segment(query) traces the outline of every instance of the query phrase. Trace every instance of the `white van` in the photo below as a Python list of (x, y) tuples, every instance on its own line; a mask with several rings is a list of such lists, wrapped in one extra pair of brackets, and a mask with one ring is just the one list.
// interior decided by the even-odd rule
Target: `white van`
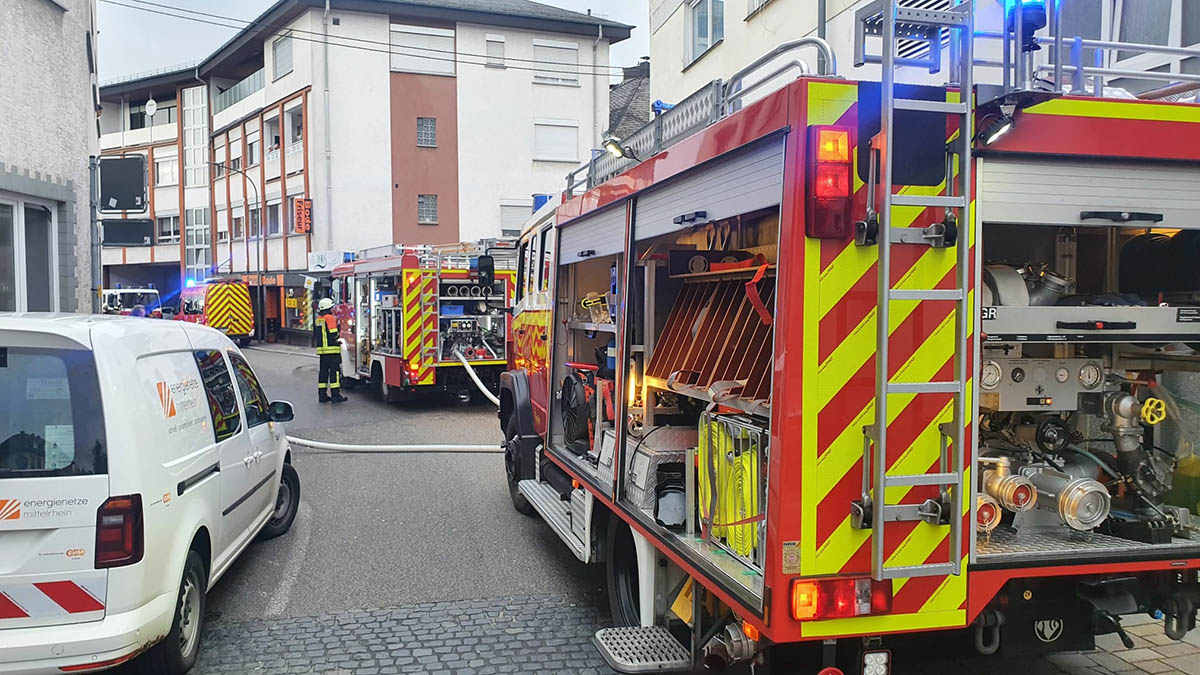
[(270, 402), (239, 349), (219, 331), (185, 322), (161, 322), (97, 315), (0, 314), (0, 674), (92, 672), (130, 661), (137, 672), (170, 674), (187, 672), (197, 657), (207, 592), (255, 537), (275, 537), (289, 530), (299, 503), (299, 486), (282, 423), (293, 418), (290, 402)]

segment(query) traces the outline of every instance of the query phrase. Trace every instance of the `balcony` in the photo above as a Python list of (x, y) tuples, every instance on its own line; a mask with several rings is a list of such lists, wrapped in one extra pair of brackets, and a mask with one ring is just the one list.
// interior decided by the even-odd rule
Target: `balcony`
[(288, 168), (288, 173), (293, 174), (304, 169), (303, 161), (304, 139), (299, 139), (287, 145), (286, 152), (286, 164)]
[(264, 69), (259, 69), (231, 87), (215, 96), (213, 106), (213, 114), (218, 114), (254, 93), (262, 90), (265, 82)]

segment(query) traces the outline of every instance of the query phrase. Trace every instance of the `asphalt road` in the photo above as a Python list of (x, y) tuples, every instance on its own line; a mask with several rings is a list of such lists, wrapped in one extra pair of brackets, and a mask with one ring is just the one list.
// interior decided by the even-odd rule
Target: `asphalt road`
[[(405, 454), (340, 454), (293, 447), (293, 460), (302, 480), (302, 507), (291, 532), (273, 541), (253, 544), (209, 596), (210, 622), (316, 615), (428, 602), (518, 596), (544, 592), (599, 599), (603, 585), (603, 569), (580, 564), (542, 521), (516, 513), (508, 498), (501, 455)], [(281, 354), (273, 347), (245, 351), (270, 398), (292, 401), (297, 416), (287, 427), (288, 435), (347, 444), (499, 444), (502, 439), (494, 408), (488, 402), (466, 406), (438, 395), (415, 403), (385, 404), (363, 389), (345, 392), (350, 400), (339, 405), (317, 403), (317, 361), (306, 352)]]

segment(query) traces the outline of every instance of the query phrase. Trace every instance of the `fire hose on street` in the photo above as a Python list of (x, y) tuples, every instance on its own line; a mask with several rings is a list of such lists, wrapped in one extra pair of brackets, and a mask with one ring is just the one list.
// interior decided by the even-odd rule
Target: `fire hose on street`
[[(289, 435), (287, 439), (291, 443), (313, 449), (327, 452), (351, 454), (368, 454), (372, 453), (389, 454), (498, 454), (504, 451), (499, 445), (467, 444), (457, 445), (445, 444), (364, 445), (332, 443), (301, 438)], [(460, 351), (456, 351), (455, 355), (463, 364), (468, 374), (476, 386), (485, 397), (495, 405), (499, 406), (499, 400), (481, 381), (470, 364)]]

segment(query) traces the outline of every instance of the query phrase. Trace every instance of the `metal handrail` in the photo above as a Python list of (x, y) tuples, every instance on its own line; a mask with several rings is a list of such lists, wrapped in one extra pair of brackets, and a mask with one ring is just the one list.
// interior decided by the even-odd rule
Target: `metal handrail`
[(836, 56), (829, 42), (820, 37), (810, 36), (783, 43), (736, 72), (726, 81), (714, 80), (679, 102), (673, 107), (655, 116), (651, 121), (621, 141), (635, 151), (637, 157), (614, 158), (606, 154), (593, 157), (587, 162), (567, 174), (565, 195), (569, 199), (579, 187), (590, 189), (633, 165), (658, 153), (699, 129), (709, 126), (736, 110), (738, 102), (790, 70), (797, 69), (802, 77), (812, 72), (807, 62), (795, 57), (779, 65), (773, 71), (750, 85), (743, 87), (744, 79), (783, 54), (806, 47), (815, 47), (823, 58), (822, 77), (837, 77)]
[[(745, 78), (766, 64), (785, 53), (806, 47), (815, 47), (824, 58), (825, 70), (821, 75), (826, 76), (837, 76), (836, 56), (832, 47), (828, 41), (823, 38), (810, 36), (782, 43), (730, 76), (724, 86), (724, 96), (728, 104), (731, 95), (740, 92), (744, 96), (742, 85)], [(802, 75), (808, 74), (808, 68), (806, 63), (797, 59), (792, 62), (802, 63)], [(764, 79), (768, 80), (782, 73), (776, 72)]]

